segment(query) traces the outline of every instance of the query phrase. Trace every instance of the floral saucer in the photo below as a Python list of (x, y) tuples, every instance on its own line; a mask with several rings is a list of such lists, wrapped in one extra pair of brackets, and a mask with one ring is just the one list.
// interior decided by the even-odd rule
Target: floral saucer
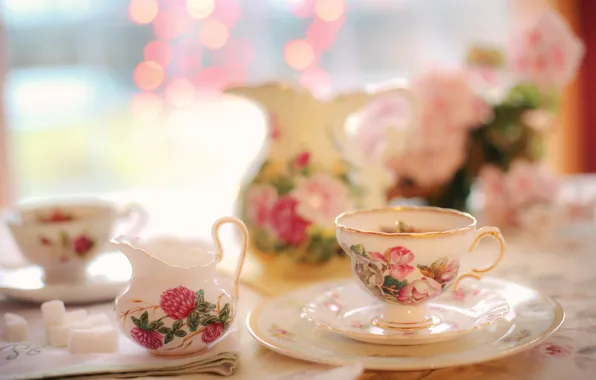
[(316, 297), (304, 306), (304, 314), (309, 320), (322, 327), (353, 339), (364, 342), (393, 345), (414, 345), (440, 342), (460, 337), (475, 330), (489, 325), (504, 317), (512, 318), (510, 307), (506, 299), (496, 291), (476, 286), (454, 292), (449, 291), (429, 304), (435, 322), (430, 326), (417, 329), (397, 329), (385, 328), (375, 325), (374, 321), (382, 311), (383, 304), (375, 300), (361, 290), (357, 283), (350, 282), (338, 286)]
[(311, 323), (303, 310), (305, 305), (323, 292), (329, 292), (342, 286), (345, 290), (350, 288), (350, 282), (321, 284), (296, 291), (266, 302), (251, 311), (247, 318), (247, 327), (252, 336), (263, 345), (279, 353), (302, 360), (331, 365), (347, 365), (354, 362), (361, 362), (366, 369), (400, 371), (422, 370), (465, 365), (499, 359), (532, 348), (546, 339), (561, 326), (565, 313), (556, 301), (532, 289), (510, 282), (485, 277), (480, 282), (461, 285), (465, 300), (468, 292), (484, 288), (492, 294), (496, 293), (505, 298), (510, 308), (506, 316), (483, 328), (473, 330), (457, 339), (438, 343), (410, 346), (392, 346), (359, 342)]

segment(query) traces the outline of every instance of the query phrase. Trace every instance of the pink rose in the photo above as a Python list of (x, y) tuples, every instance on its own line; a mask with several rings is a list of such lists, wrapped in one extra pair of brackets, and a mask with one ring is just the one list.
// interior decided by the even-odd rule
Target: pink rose
[(413, 253), (405, 247), (398, 246), (387, 249), (382, 255), (378, 252), (368, 252), (372, 260), (383, 263), (388, 269), (390, 276), (399, 281), (403, 281), (414, 269), (410, 264), (414, 258)]
[(258, 184), (250, 187), (246, 194), (246, 210), (248, 219), (258, 226), (265, 226), (268, 221), (270, 211), (278, 196), (276, 188), (268, 184)]
[(75, 252), (79, 255), (83, 255), (90, 251), (93, 247), (94, 246), (94, 242), (90, 238), (83, 234), (73, 240), (73, 248)]
[(298, 200), (289, 195), (285, 195), (277, 199), (270, 212), (270, 227), (275, 232), (278, 239), (285, 244), (296, 245), (302, 244), (306, 238), (306, 230), (310, 223), (310, 222), (302, 218), (297, 212)]
[(223, 333), (225, 328), (224, 329), (224, 324), (220, 322), (215, 322), (205, 327), (202, 334), (201, 338), (204, 343), (210, 343), (214, 341), (220, 337)]
[(519, 80), (531, 83), (542, 89), (557, 89), (566, 85), (574, 76), (584, 55), (585, 49), (581, 41), (577, 38), (564, 20), (555, 11), (547, 11), (542, 14), (533, 25), (516, 36), (510, 52), (511, 69)]
[(335, 217), (344, 211), (350, 208), (350, 199), (349, 188), (345, 183), (325, 172), (318, 172), (303, 180), (292, 193), (298, 203), (296, 209), (298, 214), (304, 219), (323, 226), (332, 226)]
[(310, 153), (308, 152), (302, 152), (295, 158), (294, 163), (294, 168), (298, 170), (305, 168), (308, 164), (310, 160)]
[(407, 304), (417, 304), (434, 297), (440, 293), (441, 285), (436, 281), (430, 278), (425, 277), (420, 280), (413, 281), (401, 288), (397, 298), (400, 303)]

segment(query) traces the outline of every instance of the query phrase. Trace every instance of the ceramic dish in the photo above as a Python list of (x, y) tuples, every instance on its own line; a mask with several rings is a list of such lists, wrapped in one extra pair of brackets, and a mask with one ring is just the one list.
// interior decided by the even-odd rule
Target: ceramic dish
[(510, 307), (506, 299), (499, 293), (491, 289), (484, 289), (477, 286), (469, 287), (468, 291), (448, 292), (431, 302), (429, 306), (434, 322), (431, 326), (415, 329), (397, 329), (385, 328), (374, 323), (376, 318), (382, 311), (383, 304), (371, 300), (370, 296), (362, 291), (356, 282), (343, 284), (326, 292), (307, 303), (304, 309), (304, 313), (309, 320), (316, 324), (329, 330), (356, 340), (372, 343), (395, 345), (414, 345), (440, 342), (460, 337), (477, 329), (485, 327), (507, 316), (510, 312)]
[(323, 293), (342, 285), (347, 286), (350, 282), (323, 284), (300, 290), (266, 302), (254, 309), (247, 317), (247, 326), (252, 336), (264, 346), (284, 355), (308, 361), (331, 365), (347, 365), (356, 361), (361, 362), (366, 369), (398, 371), (422, 370), (465, 365), (499, 359), (532, 348), (546, 339), (561, 326), (565, 314), (557, 302), (533, 289), (510, 282), (489, 278), (485, 278), (472, 286), (463, 283), (461, 288), (463, 292), (471, 291), (475, 286), (496, 292), (506, 299), (511, 308), (507, 315), (484, 328), (476, 330), (454, 340), (426, 345), (408, 346), (391, 346), (358, 342), (336, 333), (317, 326), (308, 320), (302, 309), (305, 304)]

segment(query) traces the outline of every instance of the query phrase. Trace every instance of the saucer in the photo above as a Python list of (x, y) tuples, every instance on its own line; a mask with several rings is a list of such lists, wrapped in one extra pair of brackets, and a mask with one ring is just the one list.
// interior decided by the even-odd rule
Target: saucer
[(393, 345), (411, 345), (435, 343), (457, 338), (476, 330), (485, 327), (508, 315), (511, 311), (507, 300), (500, 294), (492, 289), (482, 288), (477, 285), (463, 287), (457, 292), (448, 291), (429, 304), (433, 319), (433, 325), (416, 329), (400, 329), (384, 328), (374, 323), (376, 318), (382, 313), (383, 304), (361, 290), (357, 282), (350, 282), (338, 286), (316, 297), (304, 306), (304, 314), (310, 321), (329, 330), (356, 340), (371, 343)]
[(111, 301), (125, 289), (131, 276), (131, 267), (127, 259), (119, 252), (101, 254), (88, 265), (86, 281), (71, 283), (44, 283), (42, 269), (37, 266), (30, 266), (14, 269), (0, 269), (0, 293), (10, 299), (36, 303), (42, 303), (50, 300), (59, 299), (68, 304), (78, 304)]
[(498, 294), (507, 300), (510, 310), (506, 315), (483, 328), (475, 329), (457, 339), (431, 344), (408, 346), (393, 346), (360, 342), (318, 326), (309, 321), (303, 310), (305, 303), (309, 302), (324, 292), (328, 292), (341, 286), (350, 286), (348, 282), (322, 284), (299, 290), (265, 302), (250, 312), (247, 318), (247, 327), (252, 336), (263, 345), (274, 351), (298, 359), (324, 364), (340, 366), (360, 361), (366, 369), (398, 371), (422, 370), (466, 365), (498, 359), (532, 348), (546, 339), (561, 326), (565, 313), (556, 301), (530, 288), (506, 281), (486, 277), (472, 286), (461, 285), (463, 291), (476, 288), (485, 289)]

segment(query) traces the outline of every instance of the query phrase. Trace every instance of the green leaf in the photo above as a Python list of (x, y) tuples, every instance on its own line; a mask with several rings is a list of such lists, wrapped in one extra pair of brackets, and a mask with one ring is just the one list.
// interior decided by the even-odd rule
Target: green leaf
[(401, 281), (401, 282), (392, 277), (388, 275), (384, 278), (383, 288), (384, 287), (391, 288), (395, 290), (396, 291), (398, 291), (407, 284), (407, 280)]
[(182, 320), (178, 320), (173, 323), (172, 328), (173, 331), (179, 330), (182, 326), (183, 325), (183, 321)]
[(275, 249), (274, 244), (275, 246), (275, 240), (272, 235), (267, 229), (263, 228), (256, 228), (252, 234), (254, 242), (256, 248), (264, 254), (270, 254), (274, 253)]
[(175, 336), (180, 337), (184, 337), (188, 334), (185, 331), (181, 330), (176, 330), (174, 333)]
[(144, 311), (141, 316), (140, 320), (141, 324), (141, 328), (146, 329), (148, 329), (148, 312), (146, 311)]
[(68, 234), (66, 232), (62, 231), (60, 233), (60, 240), (62, 247), (66, 249), (70, 247), (70, 238)]
[(354, 253), (362, 256), (366, 256), (366, 251), (363, 245), (361, 244), (357, 244), (359, 245), (352, 245), (350, 248), (350, 250)]
[(202, 313), (207, 313), (215, 309), (216, 306), (215, 305), (208, 302), (206, 302), (199, 304), (196, 308), (196, 310)]
[(187, 318), (187, 325), (189, 326), (189, 330), (192, 332), (196, 331), (200, 323), (200, 314), (195, 310), (191, 311), (191, 312)]
[(290, 177), (286, 176), (279, 176), (271, 182), (271, 186), (272, 185), (277, 189), (279, 197), (280, 196), (282, 196), (288, 193), (294, 188), (294, 184), (292, 179)]
[(174, 338), (174, 334), (175, 333), (171, 332), (167, 334), (164, 340), (164, 344), (167, 344), (171, 342)]
[(214, 316), (207, 316), (203, 318), (202, 318), (200, 322), (202, 326), (207, 326), (218, 321), (218, 318)]
[(157, 320), (150, 323), (148, 329), (151, 330), (156, 330), (165, 324), (161, 321)]
[(228, 302), (221, 310), (219, 316), (219, 320), (223, 322), (227, 320), (230, 312), (230, 306)]
[(172, 333), (172, 329), (171, 329), (167, 327), (160, 327), (157, 331), (162, 334), (168, 334)]
[(137, 318), (133, 316), (131, 316), (131, 319), (132, 321), (135, 325), (136, 326), (140, 328), (143, 328), (142, 325), (141, 321)]
[(204, 290), (202, 289), (198, 290), (200, 291), (195, 292), (196, 302), (197, 305), (203, 302), (204, 302)]

